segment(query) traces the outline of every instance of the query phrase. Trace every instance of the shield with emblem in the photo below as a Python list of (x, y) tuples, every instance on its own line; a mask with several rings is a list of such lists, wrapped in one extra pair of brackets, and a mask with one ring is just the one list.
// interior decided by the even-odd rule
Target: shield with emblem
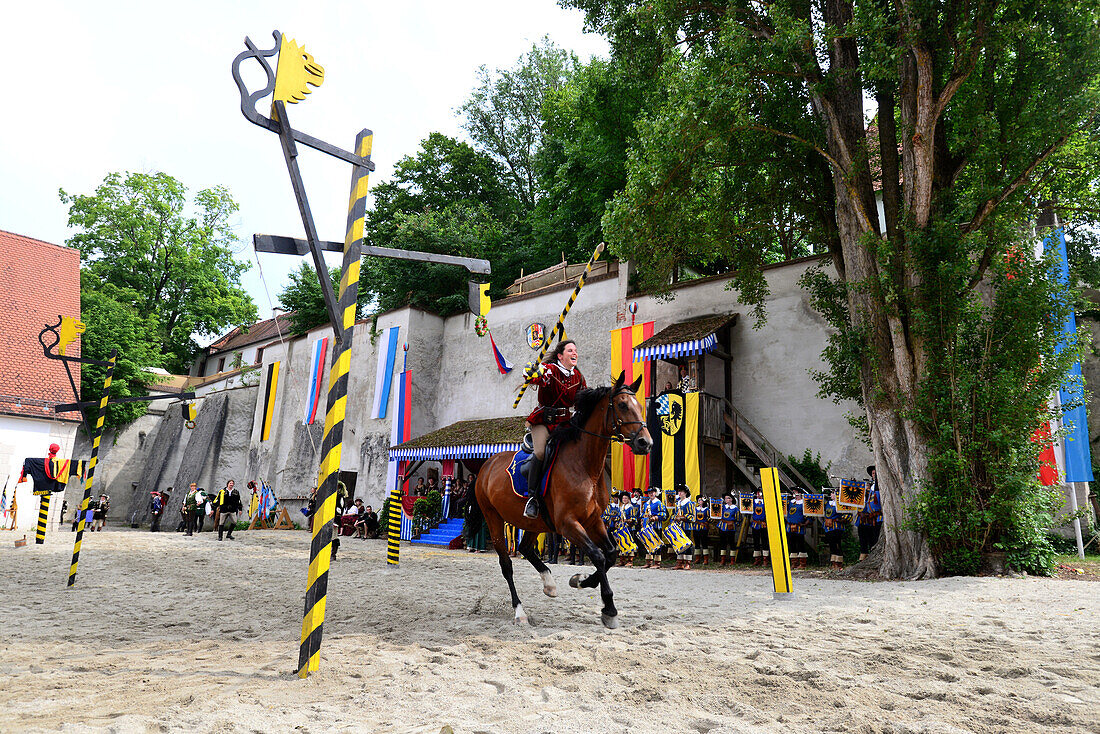
[(539, 349), (543, 344), (545, 337), (545, 326), (540, 323), (536, 322), (529, 325), (526, 330), (526, 336), (529, 347), (533, 349)]
[(667, 397), (667, 411), (663, 412), (659, 411), (659, 416), (661, 423), (662, 432), (669, 436), (674, 436), (679, 432), (682, 426), (684, 417), (684, 400), (683, 396), (676, 394), (668, 393), (661, 397)]

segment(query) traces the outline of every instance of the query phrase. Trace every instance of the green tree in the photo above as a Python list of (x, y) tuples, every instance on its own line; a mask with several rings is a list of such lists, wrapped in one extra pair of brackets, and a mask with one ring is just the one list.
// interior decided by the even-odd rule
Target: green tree
[(256, 320), (256, 307), (240, 285), (240, 276), (249, 266), (233, 258), (233, 245), (238, 241), (228, 222), (237, 207), (228, 191), (220, 187), (199, 191), (188, 204), (186, 186), (168, 174), (110, 173), (92, 195), (60, 193), (61, 200), (69, 206), (69, 226), (79, 230), (67, 242), (81, 253), (82, 288), (126, 297), (126, 303), (145, 317), (146, 337), (163, 356), (161, 366), (171, 372), (185, 372), (199, 348), (193, 337), (218, 335), (228, 327), (249, 324)]
[[(163, 356), (149, 335), (155, 324), (155, 318), (134, 306), (134, 293), (110, 284), (95, 288), (81, 287), (81, 317), (86, 329), (80, 339), (82, 356), (92, 359), (105, 360), (110, 358), (112, 349), (118, 349), (118, 354), (110, 391), (112, 398), (147, 395), (146, 386), (156, 382), (156, 377), (146, 370), (151, 367), (160, 367), (163, 363)], [(99, 401), (102, 397), (106, 366), (81, 364), (81, 401)], [(145, 402), (109, 403), (104, 424), (108, 428), (125, 425), (145, 413), (149, 404)], [(94, 423), (97, 413), (96, 408), (85, 411), (90, 423)]]
[[(806, 279), (816, 303), (837, 329), (826, 353), (825, 394), (860, 402), (875, 457), (886, 519), (882, 573), (911, 579), (974, 570), (978, 553), (1003, 548), (1034, 570), (1049, 568), (1042, 554), (1033, 554), (1049, 498), (1034, 481), (1035, 445), (1028, 440), (1075, 350), (1054, 354), (1059, 322), (1071, 301), (1031, 253), (1036, 199), (1086, 200), (1084, 181), (1058, 175), (1058, 159), (1076, 149), (1093, 172), (1100, 89), (1100, 44), (1096, 43), (1098, 8), (1091, 3), (854, 1), (690, 4), (672, 0), (609, 3), (569, 0), (586, 12), (589, 26), (609, 34), (618, 55), (636, 38), (663, 49), (662, 101), (642, 115), (624, 189), (603, 221), (604, 232), (619, 250), (649, 265), (645, 274), (656, 284), (678, 263), (709, 259), (729, 263), (741, 300), (761, 308), (766, 288), (759, 266), (777, 238), (772, 208), (795, 225), (800, 240), (828, 248), (833, 272)], [(865, 96), (877, 107), (877, 138), (868, 138)]]
[[(329, 316), (326, 308), (315, 268), (311, 262), (302, 262), (297, 269), (289, 273), (289, 282), (279, 295), (280, 306), (287, 311), (290, 318), (292, 334), (299, 335), (317, 326), (329, 323)], [(369, 290), (365, 288), (361, 282), (357, 295), (356, 319), (362, 318), (371, 298)], [(338, 296), (341, 271), (340, 267), (330, 267), (329, 272), (334, 294)]]
[[(395, 167), (393, 179), (375, 188), (375, 204), (367, 214), (366, 241), (375, 246), (490, 259), (497, 294), (516, 277), (527, 253), (522, 245), (516, 247), (517, 203), (503, 183), (500, 167), (489, 157), (469, 145), (435, 132), (423, 141), (416, 155), (404, 157)], [(445, 315), (465, 309), (467, 272), (455, 266), (365, 257), (360, 282), (360, 296), (380, 311), (412, 304)]]
[(538, 44), (534, 44), (529, 52), (518, 59), (514, 68), (491, 71), (482, 65), (478, 73), (479, 83), (469, 99), (458, 111), (465, 119), (464, 127), (479, 150), (488, 154), (501, 166), (508, 189), (526, 211), (530, 211), (544, 193), (537, 174), (536, 161), (543, 141), (544, 127), (543, 107), (548, 97), (568, 81), (577, 62), (575, 56), (555, 45), (547, 36)]

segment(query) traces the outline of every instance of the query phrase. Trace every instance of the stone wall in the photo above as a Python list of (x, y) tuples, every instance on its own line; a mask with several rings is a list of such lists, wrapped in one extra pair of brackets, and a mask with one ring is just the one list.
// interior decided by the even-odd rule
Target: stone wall
[[(194, 430), (183, 428), (179, 406), (143, 418), (118, 433), (104, 459), (114, 515), (147, 519), (148, 489), (175, 487), (166, 525), (174, 524), (185, 487), (192, 480), (214, 491), (233, 477), (247, 500), (246, 480), (263, 477), (280, 497), (302, 496), (316, 484), (329, 377), (326, 365), (317, 419), (311, 426), (304, 425), (313, 342), (328, 335), (333, 355), (332, 330), (323, 326), (287, 343), (285, 350), (266, 350), (258, 384), (204, 395)], [(377, 507), (384, 499), (392, 411), (396, 409), (396, 384), (384, 419), (371, 419), (381, 331), (397, 325), (401, 344), (408, 342), (407, 366), (412, 372), (412, 435), (418, 436), (460, 420), (525, 414), (534, 408), (535, 396), (530, 390), (517, 410), (511, 409), (523, 364), (537, 355), (526, 343), (526, 328), (535, 321), (551, 329), (572, 287), (508, 298), (494, 304), (487, 318), (497, 347), (517, 369), (507, 376), (498, 372), (489, 338), (477, 338), (469, 313), (445, 318), (413, 308), (400, 309), (357, 324), (352, 348), (341, 470), (356, 473), (356, 495)], [(662, 297), (637, 295), (637, 322), (654, 320), (656, 332), (673, 323), (717, 313), (741, 314), (732, 330), (733, 404), (784, 453), (800, 455), (809, 447), (840, 474), (860, 477), (870, 460), (870, 450), (857, 440), (844, 415), (856, 407), (820, 400), (809, 371), (824, 368), (820, 355), (828, 335), (824, 322), (811, 310), (797, 280), (816, 260), (786, 264), (764, 271), (772, 292), (767, 301), (768, 323), (756, 325), (722, 278), (690, 282)], [(579, 343), (581, 368), (591, 386), (611, 382), (610, 330), (630, 324), (627, 313), (629, 266), (621, 264), (588, 282), (566, 320), (567, 335)], [(259, 440), (267, 372), (275, 359), (281, 362), (270, 439)], [(706, 475), (722, 485), (725, 471), (717, 471), (717, 458), (709, 456)], [(393, 372), (395, 381), (405, 356), (399, 347)], [(709, 392), (724, 396), (724, 384), (707, 384)], [(708, 358), (708, 369), (720, 367), (720, 362)], [(722, 487), (706, 486), (714, 494)]]

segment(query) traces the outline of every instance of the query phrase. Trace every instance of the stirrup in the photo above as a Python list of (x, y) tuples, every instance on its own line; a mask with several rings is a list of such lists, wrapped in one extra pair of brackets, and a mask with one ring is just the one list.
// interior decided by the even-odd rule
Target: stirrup
[(524, 510), (524, 517), (531, 519), (536, 519), (539, 515), (539, 506), (537, 498), (534, 496), (530, 496), (526, 504)]
[(529, 454), (534, 454), (534, 449), (533, 438), (531, 432), (527, 431), (525, 434), (521, 444), (521, 449)]

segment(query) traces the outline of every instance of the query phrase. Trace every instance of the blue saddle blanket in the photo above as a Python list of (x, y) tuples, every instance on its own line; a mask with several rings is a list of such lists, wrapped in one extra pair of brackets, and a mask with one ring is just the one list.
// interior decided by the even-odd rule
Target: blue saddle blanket
[[(508, 467), (508, 472), (514, 492), (521, 497), (530, 497), (530, 490), (527, 479), (523, 472), (524, 464), (532, 454), (521, 450), (517, 451)], [(556, 455), (552, 447), (548, 447), (543, 474), (540, 481), (539, 496), (544, 495), (546, 491)]]

